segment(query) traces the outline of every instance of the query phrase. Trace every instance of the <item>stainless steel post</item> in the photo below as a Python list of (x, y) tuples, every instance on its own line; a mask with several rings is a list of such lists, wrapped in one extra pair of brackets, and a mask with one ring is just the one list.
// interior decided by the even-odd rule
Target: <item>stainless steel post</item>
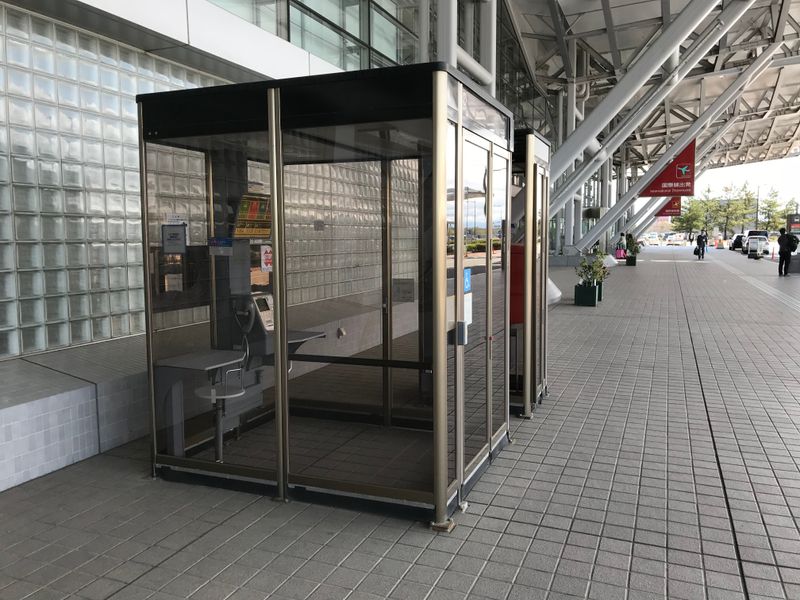
[(157, 431), (155, 399), (153, 340), (152, 301), (150, 253), (149, 228), (149, 203), (147, 180), (146, 155), (143, 130), (143, 117), (142, 104), (137, 104), (138, 120), (140, 179), (142, 228), (143, 262), (145, 289), (145, 313), (146, 351), (148, 375), (148, 392), (150, 403), (151, 441), (151, 476), (156, 477), (155, 463), (157, 452)]
[(433, 402), (434, 520), (431, 525), (435, 530), (450, 531), (456, 525), (448, 516), (447, 498), (448, 478), (448, 438), (447, 389), (447, 351), (446, 306), (447, 299), (446, 278), (447, 217), (446, 212), (447, 190), (446, 158), (447, 144), (447, 97), (448, 73), (436, 70), (433, 75), (433, 168), (432, 229), (433, 329)]
[(537, 187), (534, 154), (534, 136), (529, 134), (526, 138), (525, 165), (525, 206), (524, 229), (525, 233), (524, 256), (523, 311), (523, 417), (531, 419), (532, 413), (533, 396), (535, 388), (532, 365), (534, 359), (533, 348), (533, 320), (534, 316), (533, 305), (534, 249), (537, 237), (534, 198)]
[(281, 139), (280, 108), (280, 91), (272, 87), (268, 92), (268, 110), (270, 155), (269, 160), (271, 204), (273, 219), (272, 233), (273, 249), (273, 260), (274, 334), (275, 338), (274, 353), (276, 449), (276, 466), (277, 500), (288, 501), (288, 369), (286, 271), (283, 188), (283, 163)]

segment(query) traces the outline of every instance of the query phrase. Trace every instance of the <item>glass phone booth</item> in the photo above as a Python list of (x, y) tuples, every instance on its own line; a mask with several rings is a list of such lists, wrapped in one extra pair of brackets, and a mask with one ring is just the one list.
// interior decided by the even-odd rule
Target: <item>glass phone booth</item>
[(482, 465), (508, 438), (509, 189), (511, 173), (512, 115), (459, 73), (437, 63), (144, 95), (139, 97), (147, 274), (147, 328), (153, 414), (153, 468), (162, 473), (185, 472), (265, 484), (281, 499), (312, 491), (401, 503), (428, 509), (435, 527), (450, 528), (449, 515), (469, 489)]
[(548, 310), (547, 297), (549, 242), (549, 177), (550, 143), (535, 131), (519, 130), (515, 132), (515, 146), (513, 156), (512, 197), (511, 300), (512, 304), (510, 325), (511, 349), (511, 409), (524, 417), (530, 417), (534, 405), (542, 400), (547, 391), (547, 322)]

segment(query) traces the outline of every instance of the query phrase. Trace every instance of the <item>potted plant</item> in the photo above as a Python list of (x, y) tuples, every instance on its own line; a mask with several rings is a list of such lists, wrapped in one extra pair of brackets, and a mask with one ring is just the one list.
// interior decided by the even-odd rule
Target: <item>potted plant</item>
[(631, 234), (627, 234), (626, 239), (626, 265), (631, 266), (636, 266), (637, 256), (641, 248), (639, 244), (636, 240)]
[(576, 273), (580, 279), (579, 283), (575, 286), (575, 305), (582, 306), (596, 306), (598, 299), (598, 287), (595, 280), (595, 271), (594, 260), (584, 257), (576, 269)]
[(598, 288), (598, 301), (603, 301), (603, 281), (609, 276), (610, 270), (604, 263), (605, 254), (600, 251), (596, 251), (594, 260), (592, 262), (593, 273), (594, 279)]

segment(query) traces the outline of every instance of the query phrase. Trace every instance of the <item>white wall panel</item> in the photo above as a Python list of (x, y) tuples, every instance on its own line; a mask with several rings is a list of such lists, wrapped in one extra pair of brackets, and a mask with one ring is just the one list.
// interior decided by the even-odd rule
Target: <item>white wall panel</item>
[(328, 62), (313, 55), (309, 54), (309, 75), (314, 75), (338, 72), (343, 70)]
[(309, 53), (204, 0), (188, 0), (187, 4), (189, 12), (189, 43), (192, 47), (272, 78), (282, 78), (309, 75)]
[(185, 0), (82, 0), (84, 4), (91, 6), (136, 24), (173, 39), (181, 43), (188, 43), (188, 30)]

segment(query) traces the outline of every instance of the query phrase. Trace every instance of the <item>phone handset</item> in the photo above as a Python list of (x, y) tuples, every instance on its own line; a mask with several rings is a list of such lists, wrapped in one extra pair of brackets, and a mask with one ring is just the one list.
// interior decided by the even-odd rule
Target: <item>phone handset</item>
[(240, 329), (245, 336), (251, 332), (255, 322), (256, 314), (256, 309), (249, 296), (247, 296), (244, 305), (244, 309), (240, 309), (237, 305), (238, 301), (234, 299), (234, 317)]

